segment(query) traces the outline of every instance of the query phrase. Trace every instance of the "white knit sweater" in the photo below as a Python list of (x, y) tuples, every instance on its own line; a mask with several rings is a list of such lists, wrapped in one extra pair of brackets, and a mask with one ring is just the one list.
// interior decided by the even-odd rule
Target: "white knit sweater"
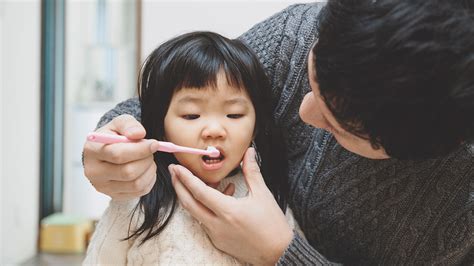
[[(198, 222), (183, 208), (179, 205), (169, 223), (159, 235), (147, 241), (143, 245), (139, 245), (141, 238), (130, 240), (120, 241), (128, 235), (132, 209), (136, 206), (138, 199), (120, 202), (112, 200), (97, 226), (88, 248), (83, 265), (174, 265), (179, 264), (194, 265), (201, 264), (230, 265), (243, 264), (236, 259), (215, 248)], [(245, 197), (248, 192), (243, 176), (240, 172), (236, 175), (224, 179), (218, 188), (221, 192), (230, 182), (235, 183), (235, 190), (234, 197)], [(300, 231), (289, 208), (286, 215), (290, 225), (294, 229)], [(136, 226), (144, 218), (135, 216), (131, 226)]]

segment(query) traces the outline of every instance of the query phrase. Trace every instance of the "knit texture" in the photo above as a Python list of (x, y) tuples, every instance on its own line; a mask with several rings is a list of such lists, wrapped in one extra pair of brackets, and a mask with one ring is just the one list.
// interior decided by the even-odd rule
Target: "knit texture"
[[(474, 223), (474, 154), (472, 145), (466, 145), (442, 158), (422, 161), (372, 160), (356, 155), (342, 148), (328, 132), (305, 125), (298, 116), (298, 109), (304, 95), (310, 90), (307, 74), (307, 55), (318, 34), (317, 16), (323, 5), (316, 3), (291, 6), (257, 25), (240, 37), (248, 46), (254, 50), (263, 64), (272, 84), (274, 99), (277, 103), (274, 115), (275, 121), (284, 128), (289, 149), (290, 185), (290, 206), (307, 239), (297, 233), (278, 263), (285, 265), (310, 265), (339, 263), (355, 265), (447, 265), (460, 264), (473, 265)], [(137, 99), (131, 99), (122, 103), (103, 117), (99, 124), (103, 125), (117, 115), (127, 113), (140, 119), (140, 111)]]
[[(88, 265), (243, 265), (243, 263), (215, 248), (199, 223), (180, 204), (176, 209), (169, 223), (159, 235), (147, 241), (140, 246), (143, 237), (122, 241), (128, 234), (128, 229), (135, 230), (143, 219), (143, 213), (132, 215), (133, 210), (137, 205), (138, 199), (124, 201), (111, 201), (109, 206), (101, 218), (94, 233), (83, 264)], [(223, 179), (217, 189), (221, 191), (231, 182), (235, 185), (234, 197), (245, 197), (248, 192), (242, 173), (240, 172), (236, 175)], [(300, 232), (298, 227), (289, 208), (286, 216), (291, 227)]]

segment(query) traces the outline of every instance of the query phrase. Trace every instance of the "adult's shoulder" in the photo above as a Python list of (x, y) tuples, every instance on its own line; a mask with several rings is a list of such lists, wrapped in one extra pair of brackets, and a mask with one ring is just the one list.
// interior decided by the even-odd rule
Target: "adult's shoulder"
[(307, 54), (312, 44), (316, 39), (318, 35), (318, 15), (325, 3), (317, 2), (309, 4), (298, 4), (292, 5), (252, 27), (251, 29), (239, 37), (249, 48), (253, 50), (264, 67), (271, 84), (274, 100), (279, 101), (282, 93), (285, 87), (290, 90), (297, 90), (294, 83), (300, 81), (301, 75), (306, 69), (306, 60)]
[(321, 10), (326, 4), (326, 2), (323, 2), (319, 1), (317, 2), (308, 3), (300, 4), (293, 4), (282, 10), (282, 13), (288, 13), (288, 15), (293, 16), (297, 16), (301, 17), (301, 18), (310, 16), (313, 17), (318, 15)]
[(276, 55), (281, 48), (282, 42), (285, 36), (294, 38), (297, 34), (304, 38), (308, 36), (317, 33), (317, 17), (325, 3), (316, 2), (309, 4), (297, 4), (291, 5), (270, 17), (255, 25), (241, 36), (239, 38), (247, 44), (260, 58), (265, 67), (268, 67), (268, 61), (274, 59), (270, 55)]

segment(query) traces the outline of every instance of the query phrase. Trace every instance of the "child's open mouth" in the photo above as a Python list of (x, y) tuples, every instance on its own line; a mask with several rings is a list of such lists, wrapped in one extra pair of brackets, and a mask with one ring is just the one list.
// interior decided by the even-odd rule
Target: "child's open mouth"
[(216, 170), (220, 169), (223, 165), (224, 159), (225, 159), (225, 155), (221, 152), (223, 151), (219, 149), (220, 153), (219, 157), (212, 157), (205, 155), (201, 157), (203, 164), (202, 164), (204, 169), (209, 170)]
[(202, 160), (207, 164), (215, 164), (221, 162), (224, 158), (225, 157), (221, 154), (218, 156), (220, 157), (212, 158), (206, 155), (202, 156)]

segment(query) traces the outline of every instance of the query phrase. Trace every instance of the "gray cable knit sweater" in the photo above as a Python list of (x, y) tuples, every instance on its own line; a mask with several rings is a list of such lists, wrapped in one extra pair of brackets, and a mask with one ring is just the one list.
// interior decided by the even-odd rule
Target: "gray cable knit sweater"
[[(285, 128), (289, 147), (290, 169), (290, 206), (307, 239), (303, 240), (297, 233), (278, 264), (311, 265), (336, 263), (366, 265), (376, 264), (389, 265), (474, 264), (474, 152), (472, 146), (467, 145), (443, 158), (423, 161), (372, 160), (361, 157), (342, 148), (328, 132), (305, 125), (299, 118), (298, 109), (304, 95), (310, 90), (306, 70), (308, 52), (318, 33), (317, 15), (321, 8), (321, 4), (293, 5), (257, 25), (240, 37), (257, 53), (272, 82), (274, 99), (278, 102), (274, 115), (275, 120)], [(128, 113), (140, 118), (139, 103), (136, 98), (121, 103), (102, 118), (99, 127), (119, 114)]]

